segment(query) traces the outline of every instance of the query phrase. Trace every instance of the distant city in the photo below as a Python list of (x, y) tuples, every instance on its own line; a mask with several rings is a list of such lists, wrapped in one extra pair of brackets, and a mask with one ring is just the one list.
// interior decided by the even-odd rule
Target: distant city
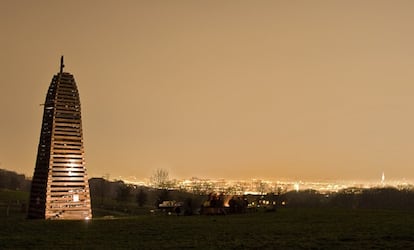
[[(164, 186), (170, 189), (179, 190), (197, 193), (207, 193), (212, 192), (232, 194), (236, 195), (253, 194), (282, 193), (292, 191), (314, 190), (320, 193), (324, 194), (341, 191), (342, 190), (352, 188), (362, 189), (369, 188), (392, 187), (399, 189), (410, 189), (414, 186), (412, 182), (404, 180), (395, 180), (385, 181), (384, 173), (378, 181), (365, 182), (351, 181), (274, 181), (258, 179), (242, 180), (212, 179), (207, 179), (194, 177), (189, 179), (177, 179), (169, 180)], [(154, 183), (150, 180), (137, 180), (135, 177), (123, 178), (121, 176), (121, 180), (128, 184), (140, 186), (156, 187)]]

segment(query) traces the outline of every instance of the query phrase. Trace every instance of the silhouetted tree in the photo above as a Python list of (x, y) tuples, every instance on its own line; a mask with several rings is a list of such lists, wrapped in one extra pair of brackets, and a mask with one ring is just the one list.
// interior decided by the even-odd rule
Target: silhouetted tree
[(139, 207), (141, 207), (147, 202), (148, 196), (146, 192), (141, 188), (136, 195), (136, 201)]
[(92, 178), (90, 179), (89, 180), (89, 184), (92, 201), (98, 203), (102, 206), (104, 203), (105, 198), (110, 198), (109, 190), (110, 184), (111, 183), (103, 178)]
[(0, 188), (4, 188), (14, 190), (20, 190), (29, 191), (30, 189), (30, 181), (25, 178), (25, 175), (21, 174), (17, 174), (16, 172), (0, 169)]
[(321, 194), (314, 190), (304, 190), (302, 191), (297, 192), (295, 191), (291, 191), (286, 193), (282, 195), (281, 199), (282, 199), (287, 202), (287, 206), (290, 207), (320, 207), (324, 205), (327, 205), (328, 201), (326, 197), (322, 194)]
[(119, 187), (118, 187), (116, 200), (119, 202), (124, 202), (129, 200), (131, 192), (131, 187), (122, 183)]
[(268, 188), (268, 184), (261, 180), (257, 180), (257, 182), (256, 180), (254, 184), (255, 186), (256, 191), (255, 189), (255, 191), (261, 194), (262, 195), (263, 195), (267, 192)]
[(155, 188), (161, 188), (163, 189), (168, 187), (168, 183), (169, 177), (168, 171), (163, 169), (157, 169), (153, 174), (150, 179), (152, 184)]

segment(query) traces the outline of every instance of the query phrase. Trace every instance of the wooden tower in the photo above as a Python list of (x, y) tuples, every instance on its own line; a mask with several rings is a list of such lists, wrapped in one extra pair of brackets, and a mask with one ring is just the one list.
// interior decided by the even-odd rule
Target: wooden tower
[(44, 111), (37, 157), (31, 189), (29, 205), (28, 218), (39, 219), (89, 219), (92, 217), (89, 187), (85, 166), (80, 101), (78, 90), (73, 75), (69, 73), (63, 72), (64, 65), (62, 56), (61, 61), (60, 72), (54, 75), (48, 90), (44, 106)]

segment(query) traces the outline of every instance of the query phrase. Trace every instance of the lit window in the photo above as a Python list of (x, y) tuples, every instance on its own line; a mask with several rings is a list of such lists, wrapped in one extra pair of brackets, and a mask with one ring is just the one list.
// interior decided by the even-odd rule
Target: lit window
[(79, 195), (78, 194), (74, 194), (73, 197), (73, 201), (75, 202), (79, 202)]

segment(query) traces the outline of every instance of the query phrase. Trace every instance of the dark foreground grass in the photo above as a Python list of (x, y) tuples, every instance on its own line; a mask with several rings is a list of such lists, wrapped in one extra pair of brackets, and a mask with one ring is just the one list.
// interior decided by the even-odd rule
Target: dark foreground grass
[(373, 249), (414, 249), (414, 211), (354, 210), (322, 209), (283, 209), (273, 213), (258, 213), (239, 215), (217, 216), (195, 216), (183, 217), (160, 215), (155, 216), (147, 215), (117, 219), (96, 219), (89, 221), (56, 221), (26, 220), (22, 218), (2, 218), (0, 233), (0, 249), (189, 249), (193, 248), (202, 249)]

